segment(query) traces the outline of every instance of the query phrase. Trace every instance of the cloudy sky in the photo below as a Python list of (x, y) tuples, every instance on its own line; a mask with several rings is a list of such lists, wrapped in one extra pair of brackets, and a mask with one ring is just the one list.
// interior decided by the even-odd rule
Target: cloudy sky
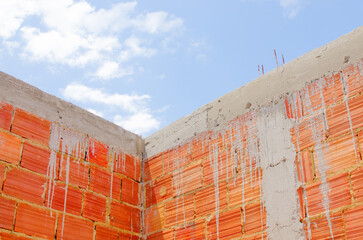
[(362, 25), (363, 0), (211, 0), (153, 0), (133, 1), (97, 0), (0, 0), (0, 70), (16, 77), (41, 89), (86, 109), (142, 136), (147, 136), (201, 106), (226, 93), (258, 77), (257, 66), (263, 64), (266, 73), (276, 67), (273, 50), (276, 49), (281, 64), (281, 53), (287, 62), (317, 47), (321, 46)]

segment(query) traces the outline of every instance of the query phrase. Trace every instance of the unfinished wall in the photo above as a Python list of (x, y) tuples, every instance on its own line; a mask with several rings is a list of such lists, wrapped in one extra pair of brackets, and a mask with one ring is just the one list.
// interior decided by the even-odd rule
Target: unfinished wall
[(356, 239), (360, 239), (363, 232), (363, 164), (362, 160), (363, 140), (363, 27), (321, 48), (315, 50), (206, 105), (149, 137), (145, 141), (147, 158), (144, 162), (145, 208), (143, 223), (147, 239)]
[(8, 102), (0, 102), (0, 239), (139, 239), (141, 231), (141, 164), (143, 141), (139, 136), (128, 132), (69, 103), (60, 100), (3, 73), (0, 75), (1, 99)]

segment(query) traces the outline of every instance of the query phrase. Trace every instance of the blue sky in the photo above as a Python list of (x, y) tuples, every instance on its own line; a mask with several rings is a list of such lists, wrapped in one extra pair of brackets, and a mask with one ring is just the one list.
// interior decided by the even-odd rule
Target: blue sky
[(281, 65), (281, 53), (287, 62), (317, 47), (321, 46), (362, 25), (363, 0), (217, 0), (213, 1), (199, 0), (155, 0), (133, 1), (95, 0), (0, 0), (0, 70), (14, 76), (47, 92), (86, 109), (107, 119), (133, 132), (146, 136), (190, 113), (197, 108), (258, 77), (257, 66), (263, 64), (266, 72), (273, 70), (276, 66), (274, 55), (275, 48)]

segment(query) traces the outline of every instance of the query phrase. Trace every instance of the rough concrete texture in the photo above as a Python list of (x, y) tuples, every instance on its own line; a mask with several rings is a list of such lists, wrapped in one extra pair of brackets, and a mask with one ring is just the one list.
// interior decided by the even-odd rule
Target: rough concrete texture
[(286, 113), (284, 100), (261, 109), (257, 116), (257, 123), (258, 135), (260, 142), (259, 148), (260, 162), (263, 172), (262, 188), (263, 190), (263, 200), (267, 214), (266, 222), (269, 239), (306, 239), (302, 223), (299, 220), (299, 214), (300, 210), (298, 200), (297, 190), (300, 186), (298, 180), (295, 162), (296, 152), (294, 145), (291, 141), (290, 130), (294, 123), (293, 119), (288, 119)]
[(255, 109), (287, 93), (300, 89), (308, 83), (324, 75), (335, 71), (339, 71), (350, 64), (356, 62), (363, 57), (363, 25), (353, 31), (324, 46), (311, 51), (300, 57), (287, 63), (231, 92), (200, 108), (189, 115), (182, 118), (153, 134), (145, 139), (145, 152), (148, 157), (183, 143), (192, 137), (202, 132), (218, 130), (224, 127), (226, 123), (238, 116), (243, 114), (251, 109)]
[(144, 148), (144, 141), (141, 137), (87, 111), (68, 102), (62, 100), (52, 95), (46, 93), (34, 87), (3, 72), (0, 72), (0, 100), (4, 101), (17, 107), (23, 109), (39, 116), (53, 122), (59, 123), (72, 129), (77, 130), (97, 139), (110, 146), (114, 146), (121, 147), (123, 151), (130, 154), (140, 156), (142, 155)]

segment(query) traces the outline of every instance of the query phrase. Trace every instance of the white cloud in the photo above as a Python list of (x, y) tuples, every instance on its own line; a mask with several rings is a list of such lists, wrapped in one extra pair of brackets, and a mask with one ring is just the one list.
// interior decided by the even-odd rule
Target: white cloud
[(116, 115), (114, 118), (114, 122), (118, 125), (130, 131), (138, 134), (142, 134), (150, 132), (151, 130), (155, 130), (159, 128), (160, 126), (160, 121), (154, 118), (150, 113), (145, 112), (141, 112), (125, 117), (124, 117), (120, 115)]
[(62, 92), (63, 96), (67, 99), (76, 101), (84, 103), (99, 103), (104, 104), (110, 106), (115, 106), (126, 112), (135, 113), (147, 110), (146, 103), (151, 97), (148, 95), (136, 95), (120, 94), (116, 93), (112, 94), (107, 93), (100, 89), (91, 88), (79, 83), (72, 83), (67, 86)]
[(280, 4), (283, 8), (285, 12), (288, 16), (290, 18), (292, 18), (296, 16), (300, 10), (301, 8), (301, 0), (280, 0)]
[(129, 69), (121, 68), (119, 63), (114, 61), (108, 61), (104, 63), (97, 69), (95, 75), (99, 78), (107, 80), (117, 78), (121, 78), (128, 75), (132, 75), (133, 72), (132, 69)]
[[(79, 67), (92, 66), (91, 69), (99, 69), (93, 75), (103, 79), (120, 78), (133, 73), (126, 69), (125, 62), (129, 62), (134, 58), (155, 56), (157, 50), (149, 45), (157, 46), (170, 32), (183, 29), (183, 20), (161, 11), (138, 14), (136, 1), (124, 2), (117, 3), (106, 9), (101, 8), (97, 9), (85, 0), (17, 0), (5, 1), (1, 0), (0, 5), (0, 37), (4, 40), (12, 39), (18, 41), (23, 57), (31, 61), (45, 61), (54, 64), (62, 64), (73, 67)], [(100, 74), (104, 68), (109, 67), (112, 61), (114, 73), (108, 74)], [(26, 17), (31, 17), (36, 21), (28, 22)], [(149, 40), (141, 42), (141, 38)]]

